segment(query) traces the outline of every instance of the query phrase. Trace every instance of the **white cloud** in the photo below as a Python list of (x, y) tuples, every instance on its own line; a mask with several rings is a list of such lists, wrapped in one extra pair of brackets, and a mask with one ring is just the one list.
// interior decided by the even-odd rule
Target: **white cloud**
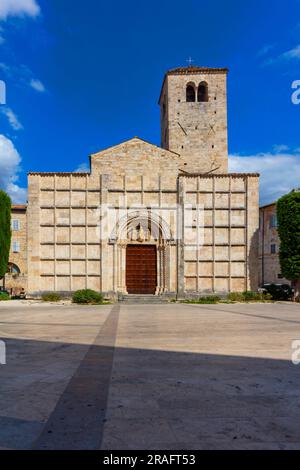
[(260, 56), (264, 56), (268, 54), (275, 46), (273, 45), (268, 44), (264, 46), (259, 50), (259, 51), (257, 55)]
[(22, 86), (28, 86), (37, 91), (41, 93), (45, 93), (46, 89), (45, 85), (39, 79), (35, 78), (33, 73), (26, 65), (22, 64), (18, 66), (10, 66), (0, 61), (0, 68), (6, 76), (7, 78), (11, 79), (17, 83)]
[(16, 131), (21, 130), (23, 129), (23, 125), (20, 122), (18, 118), (11, 108), (7, 107), (0, 107), (1, 111), (7, 118), (12, 128)]
[(0, 65), (0, 70), (1, 70), (8, 76), (10, 76), (10, 69), (5, 63), (1, 62)]
[(300, 44), (295, 47), (279, 55), (279, 56), (267, 59), (263, 64), (263, 65), (267, 66), (275, 64), (281, 63), (284, 61), (300, 60)]
[(26, 16), (35, 17), (40, 14), (40, 8), (36, 1), (37, 0), (0, 0), (0, 20), (6, 20), (10, 16)]
[(39, 80), (37, 79), (31, 79), (30, 84), (31, 87), (37, 91), (43, 93), (46, 91), (44, 84)]
[(300, 187), (300, 149), (297, 151), (286, 153), (278, 153), (274, 152), (264, 153), (249, 156), (233, 155), (229, 156), (229, 167), (231, 172), (257, 172), (261, 174), (260, 183), (260, 200), (261, 204), (266, 204), (275, 201), (281, 196), (291, 191), (292, 189)]
[(13, 203), (22, 203), (26, 202), (27, 196), (27, 192), (25, 188), (22, 188), (17, 184), (18, 180), (18, 175), (20, 168), (21, 158), (12, 141), (7, 138), (3, 135), (0, 135), (0, 188), (6, 191), (11, 196)]
[(76, 173), (88, 173), (90, 172), (90, 168), (89, 167), (86, 163), (82, 163), (76, 170), (73, 171)]
[(300, 60), (300, 44), (294, 48), (284, 53), (280, 56), (280, 58), (288, 60), (296, 59)]

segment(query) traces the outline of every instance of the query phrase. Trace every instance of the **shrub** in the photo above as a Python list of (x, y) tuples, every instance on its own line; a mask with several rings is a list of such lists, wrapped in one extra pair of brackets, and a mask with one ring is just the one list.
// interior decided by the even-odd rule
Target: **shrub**
[(245, 302), (246, 301), (257, 301), (262, 300), (262, 295), (256, 292), (250, 291), (246, 291), (242, 293)]
[(262, 296), (263, 294), (263, 300), (267, 301), (271, 301), (274, 300), (271, 294), (267, 293), (263, 293)]
[(102, 294), (92, 290), (88, 289), (84, 290), (80, 290), (75, 292), (72, 297), (73, 303), (82, 304), (102, 304), (103, 302), (103, 296)]
[(228, 300), (234, 302), (249, 302), (270, 301), (272, 300), (272, 296), (268, 293), (261, 293), (250, 291), (246, 291), (242, 293), (236, 292), (229, 293), (227, 297)]
[(227, 298), (229, 301), (236, 302), (240, 302), (244, 301), (244, 298), (242, 293), (236, 292), (232, 292), (228, 294)]
[(9, 300), (10, 297), (9, 296), (6, 292), (0, 292), (0, 301), (5, 301)]
[(205, 297), (201, 297), (198, 299), (193, 299), (184, 301), (185, 303), (196, 304), (216, 304), (221, 301), (221, 298), (217, 296), (207, 296)]
[(57, 302), (61, 300), (61, 295), (57, 293), (53, 292), (49, 293), (46, 293), (42, 295), (42, 300), (45, 302)]

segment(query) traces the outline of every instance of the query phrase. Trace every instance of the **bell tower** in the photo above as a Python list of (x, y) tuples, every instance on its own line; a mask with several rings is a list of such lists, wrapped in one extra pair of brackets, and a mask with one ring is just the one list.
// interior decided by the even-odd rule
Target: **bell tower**
[(166, 73), (163, 84), (159, 102), (161, 109), (161, 139), (162, 147), (180, 154), (182, 161), (182, 170), (191, 173), (228, 173), (228, 143), (227, 120), (227, 93), (226, 86), (228, 69), (220, 68), (210, 68), (189, 66), (170, 70)]

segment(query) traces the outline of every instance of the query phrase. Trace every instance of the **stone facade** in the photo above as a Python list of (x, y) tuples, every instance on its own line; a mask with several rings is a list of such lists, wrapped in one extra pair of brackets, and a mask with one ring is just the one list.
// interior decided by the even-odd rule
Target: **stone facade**
[[(258, 204), (257, 200), (258, 190), (258, 179), (256, 175), (247, 175), (223, 174), (219, 175), (180, 177), (180, 190), (186, 206), (185, 215), (187, 222), (183, 222), (184, 230), (190, 226), (195, 233), (201, 229), (202, 233), (198, 245), (194, 243), (198, 236), (192, 236), (192, 243), (183, 236), (180, 245), (179, 266), (182, 271), (179, 278), (183, 281), (179, 289), (182, 294), (189, 292), (215, 292), (219, 293), (230, 292), (238, 292), (248, 290), (256, 290), (258, 283), (257, 257), (258, 235)], [(201, 218), (200, 223), (195, 210), (188, 208), (196, 205), (199, 209)], [(191, 236), (190, 229), (187, 235)], [(188, 216), (191, 211), (193, 216)]]
[[(90, 156), (91, 173), (30, 173), (29, 178), (28, 232), (28, 290), (33, 296), (45, 291), (71, 292), (79, 289), (90, 288), (114, 296), (127, 293), (126, 278), (126, 254), (128, 245), (155, 245), (157, 254), (157, 284), (155, 293), (182, 297), (214, 292), (222, 293), (258, 288), (258, 174), (228, 174), (226, 87), (226, 71), (202, 69), (192, 67), (179, 74), (166, 74), (161, 97), (169, 103), (167, 112), (170, 117), (181, 86), (182, 113), (195, 126), (204, 126), (189, 141), (188, 147), (181, 149), (182, 130), (174, 120), (162, 121), (164, 135), (166, 129), (169, 141), (163, 141), (163, 149), (136, 137), (130, 140)], [(186, 85), (192, 80), (208, 83), (208, 92), (211, 102), (195, 103), (185, 101)], [(214, 115), (216, 121), (214, 126), (211, 120)]]
[(12, 232), (11, 245), (9, 259), (9, 271), (6, 276), (5, 281), (6, 288), (14, 295), (18, 295), (24, 288), (25, 292), (27, 288), (27, 213), (26, 215), (27, 205), (13, 205), (11, 213), (12, 227)]
[(280, 241), (277, 228), (276, 203), (271, 204), (267, 205), (260, 208), (259, 241), (259, 264), (260, 268), (259, 273), (259, 284), (261, 285), (270, 283), (281, 284), (290, 284), (292, 283), (282, 276), (279, 258)]

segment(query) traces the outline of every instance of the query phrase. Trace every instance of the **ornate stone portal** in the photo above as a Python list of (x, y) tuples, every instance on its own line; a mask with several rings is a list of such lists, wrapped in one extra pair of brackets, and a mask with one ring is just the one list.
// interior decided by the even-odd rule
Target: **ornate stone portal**
[(114, 285), (117, 286), (117, 292), (124, 294), (128, 294), (126, 283), (126, 252), (128, 245), (152, 245), (156, 247), (157, 253), (157, 283), (155, 295), (158, 295), (170, 292), (170, 280), (171, 264), (176, 263), (176, 259), (171, 260), (170, 245), (174, 243), (170, 228), (164, 220), (153, 212), (152, 211), (129, 211), (118, 223), (110, 238), (110, 242), (114, 247)]

